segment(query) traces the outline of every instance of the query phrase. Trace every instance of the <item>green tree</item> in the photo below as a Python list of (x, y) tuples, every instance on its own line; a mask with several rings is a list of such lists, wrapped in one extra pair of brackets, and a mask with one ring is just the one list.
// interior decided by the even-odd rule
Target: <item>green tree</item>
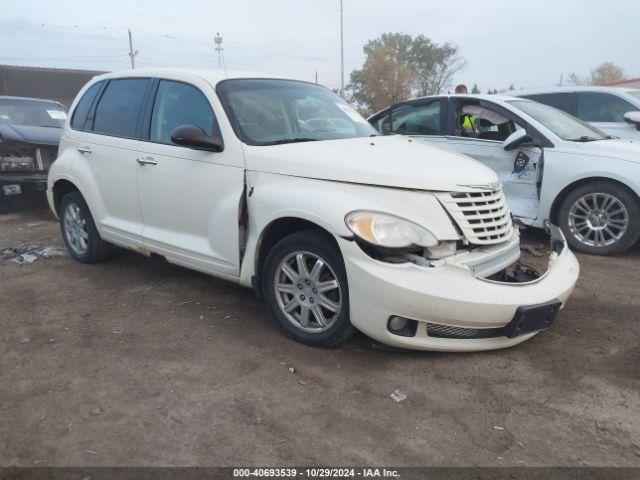
[(393, 103), (413, 97), (440, 93), (449, 83), (452, 76), (463, 68), (464, 63), (458, 55), (457, 47), (447, 43), (438, 45), (422, 34), (414, 38), (410, 35), (397, 33), (386, 33), (375, 39), (369, 41), (363, 48), (366, 58), (361, 69), (352, 71), (345, 93), (346, 99), (357, 105), (363, 113), (372, 113)]

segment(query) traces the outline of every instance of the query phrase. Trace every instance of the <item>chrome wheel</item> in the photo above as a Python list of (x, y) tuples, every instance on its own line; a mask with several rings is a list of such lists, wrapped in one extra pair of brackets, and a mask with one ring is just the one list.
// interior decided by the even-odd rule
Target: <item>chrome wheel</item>
[(87, 252), (89, 235), (87, 229), (86, 219), (83, 218), (82, 213), (77, 204), (73, 203), (69, 203), (64, 210), (63, 220), (65, 235), (69, 245), (77, 255), (82, 255)]
[(277, 266), (274, 277), (274, 293), (278, 304), (282, 312), (289, 322), (298, 328), (306, 332), (317, 333), (325, 331), (334, 325), (340, 314), (342, 302), (342, 290), (337, 275), (326, 261), (317, 255), (307, 251), (295, 251), (284, 257)]
[(602, 247), (614, 244), (625, 234), (629, 225), (629, 215), (626, 207), (619, 199), (609, 193), (592, 193), (583, 196), (574, 202), (569, 211), (568, 225), (572, 235), (582, 244), (593, 247)]

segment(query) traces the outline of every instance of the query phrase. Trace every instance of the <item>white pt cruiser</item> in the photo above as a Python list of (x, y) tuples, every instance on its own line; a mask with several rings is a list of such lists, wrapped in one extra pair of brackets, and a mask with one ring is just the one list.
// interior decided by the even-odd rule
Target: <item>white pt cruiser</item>
[(517, 263), (520, 255), (518, 230), (513, 226), (497, 174), (475, 160), (403, 137), (381, 137), (353, 108), (324, 87), (299, 81), (213, 71), (172, 69), (123, 72), (96, 77), (84, 87), (75, 101), (61, 139), (59, 154), (48, 175), (48, 200), (61, 225), (62, 235), (72, 257), (85, 264), (104, 260), (114, 244), (143, 253), (160, 255), (170, 262), (253, 287), (264, 299), (271, 318), (288, 334), (306, 344), (324, 346), (337, 345), (358, 330), (385, 344), (415, 349), (450, 351), (486, 350), (513, 346), (548, 328), (574, 287), (579, 271), (577, 260), (567, 247), (561, 232), (551, 224), (553, 252), (544, 275)]

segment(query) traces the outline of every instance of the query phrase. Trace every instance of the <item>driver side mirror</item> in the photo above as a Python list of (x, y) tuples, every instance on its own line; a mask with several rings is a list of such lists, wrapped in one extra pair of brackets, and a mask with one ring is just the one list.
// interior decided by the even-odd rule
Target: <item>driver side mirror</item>
[(524, 145), (535, 146), (535, 141), (525, 130), (521, 129), (517, 130), (504, 140), (502, 146), (504, 150), (509, 151)]
[(628, 123), (635, 124), (636, 128), (640, 131), (640, 111), (632, 111), (624, 114), (623, 119)]
[(200, 127), (195, 125), (185, 124), (175, 128), (171, 134), (171, 140), (175, 145), (182, 146), (193, 149), (215, 152), (221, 152), (224, 148), (223, 140), (219, 135), (214, 133), (212, 136), (208, 136), (204, 130)]

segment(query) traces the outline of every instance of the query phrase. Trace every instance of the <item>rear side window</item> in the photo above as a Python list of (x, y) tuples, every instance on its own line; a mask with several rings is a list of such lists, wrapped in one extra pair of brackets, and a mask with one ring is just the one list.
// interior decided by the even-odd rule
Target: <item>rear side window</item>
[(97, 94), (102, 86), (103, 82), (97, 82), (88, 89), (78, 103), (73, 114), (71, 122), (71, 126), (73, 129), (82, 130), (86, 129), (85, 123), (90, 109)]
[(162, 80), (159, 84), (154, 104), (150, 132), (150, 141), (158, 143), (171, 144), (171, 134), (176, 127), (187, 124), (199, 126), (209, 136), (213, 135), (214, 115), (209, 102), (201, 91), (194, 86), (181, 82)]
[(149, 79), (131, 78), (133, 79), (119, 79), (110, 81), (102, 95), (96, 108), (93, 131), (102, 134), (121, 137), (135, 138), (138, 119), (145, 92), (148, 85)]
[(444, 135), (441, 129), (440, 114), (441, 101), (435, 101), (428, 104), (421, 105), (411, 104), (400, 105), (392, 110), (389, 120), (385, 126), (390, 129), (390, 133), (394, 133), (406, 135)]
[(572, 99), (573, 93), (551, 93), (547, 94), (527, 95), (524, 97), (556, 108), (571, 114), (574, 114), (574, 108), (572, 105)]
[(624, 114), (628, 112), (637, 110), (637, 108), (629, 102), (619, 97), (607, 93), (591, 92), (579, 93), (578, 112), (578, 117), (584, 121), (593, 122), (624, 122)]

